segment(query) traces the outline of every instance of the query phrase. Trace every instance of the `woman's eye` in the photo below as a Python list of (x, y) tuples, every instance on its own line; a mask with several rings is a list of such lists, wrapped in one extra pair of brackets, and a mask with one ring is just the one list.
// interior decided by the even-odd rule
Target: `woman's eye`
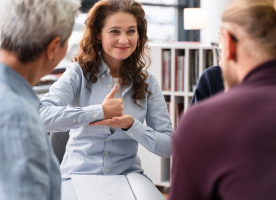
[(118, 33), (120, 32), (116, 30), (112, 30), (111, 33)]
[(133, 30), (129, 30), (129, 33), (135, 33), (137, 31)]

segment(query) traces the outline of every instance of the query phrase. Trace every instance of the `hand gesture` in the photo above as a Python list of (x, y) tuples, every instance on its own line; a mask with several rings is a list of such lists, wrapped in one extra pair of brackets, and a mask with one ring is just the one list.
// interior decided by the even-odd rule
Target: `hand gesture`
[(124, 109), (123, 103), (123, 99), (121, 98), (114, 99), (114, 97), (116, 93), (118, 90), (118, 86), (115, 84), (113, 88), (110, 92), (105, 98), (102, 104), (104, 114), (104, 118), (107, 119), (111, 119), (114, 117), (119, 117), (123, 115), (123, 107)]
[(130, 115), (126, 114), (120, 117), (115, 117), (111, 119), (108, 119), (91, 123), (88, 125), (91, 126), (95, 125), (110, 126), (116, 128), (129, 129), (132, 125), (134, 121), (134, 118)]

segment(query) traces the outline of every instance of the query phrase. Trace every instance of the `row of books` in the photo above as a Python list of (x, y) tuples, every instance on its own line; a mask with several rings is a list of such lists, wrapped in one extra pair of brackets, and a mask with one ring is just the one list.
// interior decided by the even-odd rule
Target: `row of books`
[[(162, 90), (167, 91), (171, 91), (171, 51), (169, 50), (163, 50), (162, 55)], [(175, 71), (174, 78), (175, 86), (174, 91), (178, 91), (183, 92), (185, 87), (184, 83), (185, 83), (184, 79), (185, 73), (185, 55), (175, 56)], [(189, 86), (190, 84), (189, 90), (194, 93), (199, 77), (199, 50), (192, 50), (192, 55), (190, 59), (190, 67), (189, 72), (190, 70), (189, 79)], [(205, 69), (213, 65), (213, 54), (212, 50), (208, 50), (206, 53), (205, 60), (205, 65), (204, 67)]]
[[(169, 50), (165, 50), (163, 51), (162, 60), (162, 90), (167, 91), (171, 91), (171, 51)], [(182, 56), (179, 56), (175, 57), (175, 87), (175, 91), (184, 91), (184, 67), (185, 61), (184, 63), (185, 58), (183, 54)]]
[[(174, 107), (175, 121), (175, 129), (178, 126), (181, 115), (184, 109), (184, 104), (180, 103), (175, 103)], [(171, 117), (172, 118), (171, 114), (172, 116), (172, 114), (171, 110), (173, 109), (172, 106), (171, 102), (166, 102), (169, 113)]]

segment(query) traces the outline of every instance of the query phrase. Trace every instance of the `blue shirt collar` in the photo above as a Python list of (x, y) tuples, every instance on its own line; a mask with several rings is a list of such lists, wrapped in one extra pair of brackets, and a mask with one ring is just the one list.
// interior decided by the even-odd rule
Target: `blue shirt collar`
[[(109, 75), (110, 71), (110, 70), (107, 64), (104, 62), (101, 52), (100, 51), (101, 63), (99, 67), (99, 72), (95, 75), (97, 76), (101, 76), (106, 70)], [(128, 87), (124, 88), (123, 89), (122, 97), (123, 97), (125, 93), (129, 91), (132, 87), (133, 85), (133, 81), (131, 77), (130, 76), (131, 82), (131, 83)]]
[(100, 53), (101, 63), (99, 67), (99, 71), (96, 75), (96, 76), (100, 76), (108, 69), (109, 71), (109, 69), (108, 65), (104, 62), (101, 52)]
[(0, 62), (0, 82), (2, 82), (9, 86), (20, 96), (21, 96), (29, 102), (38, 110), (40, 102), (36, 94), (33, 90), (30, 84), (19, 74), (14, 70), (3, 63)]

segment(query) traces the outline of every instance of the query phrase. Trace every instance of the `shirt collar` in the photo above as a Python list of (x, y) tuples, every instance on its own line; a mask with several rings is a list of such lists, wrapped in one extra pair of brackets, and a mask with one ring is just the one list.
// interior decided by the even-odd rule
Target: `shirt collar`
[(19, 74), (14, 70), (6, 65), (2, 63), (0, 63), (0, 82), (2, 82), (6, 84), (12, 88), (17, 94), (25, 99), (29, 102), (38, 110), (40, 102), (36, 94), (33, 90), (30, 84)]
[(95, 75), (97, 76), (101, 76), (106, 70), (109, 74), (110, 70), (108, 66), (104, 61), (100, 52), (101, 63), (99, 67), (99, 72)]
[[(99, 72), (95, 75), (97, 76), (101, 76), (106, 70), (108, 74), (110, 73), (110, 69), (106, 63), (104, 62), (101, 52), (100, 53), (101, 63), (99, 67)], [(131, 83), (128, 87), (122, 88), (123, 90), (122, 97), (123, 97), (125, 93), (129, 91), (132, 87), (133, 85), (133, 81), (131, 77), (130, 76), (131, 82)]]
[(243, 80), (242, 83), (255, 82), (261, 80), (275, 80), (276, 66), (276, 59), (275, 59), (264, 63), (256, 67), (250, 72), (249, 72)]

